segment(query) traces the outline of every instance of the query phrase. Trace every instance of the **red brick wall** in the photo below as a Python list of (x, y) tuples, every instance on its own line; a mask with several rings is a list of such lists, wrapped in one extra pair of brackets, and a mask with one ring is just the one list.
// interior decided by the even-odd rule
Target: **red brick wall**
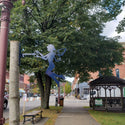
[[(19, 78), (19, 86), (20, 88), (24, 88), (24, 75), (20, 75)], [(9, 84), (9, 73), (10, 72), (6, 71), (6, 84)]]
[(75, 76), (74, 80), (72, 84), (72, 90), (73, 90), (77, 82), (78, 82), (79, 74), (75, 74)]
[(98, 78), (99, 72), (94, 72), (96, 73), (90, 73), (90, 79), (94, 79)]
[(30, 84), (29, 79), (30, 77), (28, 75), (24, 74), (24, 83), (26, 84)]
[(113, 75), (116, 76), (116, 71), (114, 70), (119, 69), (119, 74), (120, 78), (125, 79), (125, 64), (121, 64), (123, 65), (116, 65), (114, 69), (113, 70)]
[[(116, 76), (116, 69), (119, 69), (119, 77), (123, 79), (125, 79), (125, 64), (121, 64), (123, 65), (116, 65), (115, 68), (113, 68), (112, 72), (113, 70), (113, 75)], [(98, 78), (99, 72), (94, 72), (96, 73), (90, 73), (91, 77), (91, 79), (95, 79)]]

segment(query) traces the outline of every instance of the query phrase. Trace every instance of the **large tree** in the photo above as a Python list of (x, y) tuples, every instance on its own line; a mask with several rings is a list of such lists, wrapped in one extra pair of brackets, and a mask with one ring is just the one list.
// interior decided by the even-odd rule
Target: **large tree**
[[(62, 58), (62, 61), (57, 63), (55, 61), (56, 68), (53, 70), (58, 74), (62, 74), (70, 76), (75, 75), (76, 71), (80, 74), (80, 78), (88, 78), (88, 71), (94, 71), (108, 69), (109, 67), (113, 67), (115, 63), (120, 63), (122, 60), (122, 47), (118, 44), (117, 40), (112, 39), (108, 39), (100, 35), (102, 32), (105, 22), (114, 19), (118, 14), (121, 10), (120, 7), (122, 4), (121, 0), (76, 0), (27, 0), (26, 6), (20, 6), (20, 3), (18, 2), (15, 3), (15, 8), (13, 9), (11, 17), (10, 36), (9, 38), (13, 40), (20, 40), (23, 49), (23, 53), (32, 53), (36, 50), (42, 51), (43, 55), (48, 53), (46, 48), (49, 43), (53, 44), (56, 49), (67, 48), (67, 51)], [(45, 75), (45, 71), (48, 66), (48, 62), (38, 58), (31, 56), (22, 59), (22, 71), (34, 72), (38, 82), (39, 87), (41, 91), (41, 103), (43, 108), (49, 108), (49, 99), (50, 89), (52, 82), (49, 76)]]

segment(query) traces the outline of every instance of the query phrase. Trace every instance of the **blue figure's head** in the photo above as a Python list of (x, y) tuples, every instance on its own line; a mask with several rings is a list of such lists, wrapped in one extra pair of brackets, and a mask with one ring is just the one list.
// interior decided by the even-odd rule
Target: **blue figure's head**
[(50, 43), (47, 47), (47, 49), (50, 53), (51, 52), (55, 51), (55, 47), (51, 44)]

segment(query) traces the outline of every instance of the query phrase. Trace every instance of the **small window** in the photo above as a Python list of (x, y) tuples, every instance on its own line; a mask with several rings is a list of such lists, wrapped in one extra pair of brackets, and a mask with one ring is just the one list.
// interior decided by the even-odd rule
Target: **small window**
[(117, 67), (116, 72), (116, 77), (120, 78), (119, 77), (119, 69)]
[(89, 94), (89, 88), (84, 88), (84, 94)]

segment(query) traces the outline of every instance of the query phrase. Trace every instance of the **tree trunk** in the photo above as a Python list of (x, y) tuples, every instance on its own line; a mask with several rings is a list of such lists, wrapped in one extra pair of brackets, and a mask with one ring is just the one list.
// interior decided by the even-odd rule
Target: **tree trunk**
[(19, 98), (20, 100), (19, 93), (19, 65), (18, 67), (19, 61), (19, 42), (17, 41), (11, 41), (10, 44), (10, 77), (9, 92), (9, 108), (10, 106), (9, 111), (9, 125), (19, 125), (20, 123), (20, 113)]
[(35, 73), (35, 75), (37, 79), (38, 85), (40, 90), (41, 98), (41, 108), (48, 109), (49, 107), (49, 100), (51, 85), (51, 78), (49, 76), (45, 75), (45, 85), (44, 85), (42, 77), (43, 77), (42, 74), (42, 73), (43, 72), (39, 71)]
[(51, 78), (47, 75), (45, 75), (46, 80), (45, 87), (45, 93), (44, 100), (45, 104), (44, 102), (44, 108), (47, 109), (49, 108), (49, 99), (50, 95), (51, 83)]
[(39, 71), (35, 73), (35, 75), (37, 79), (37, 83), (39, 87), (41, 96), (41, 108), (43, 108), (43, 104), (44, 100), (43, 101), (44, 97), (44, 87), (42, 78), (42, 74), (41, 71)]

